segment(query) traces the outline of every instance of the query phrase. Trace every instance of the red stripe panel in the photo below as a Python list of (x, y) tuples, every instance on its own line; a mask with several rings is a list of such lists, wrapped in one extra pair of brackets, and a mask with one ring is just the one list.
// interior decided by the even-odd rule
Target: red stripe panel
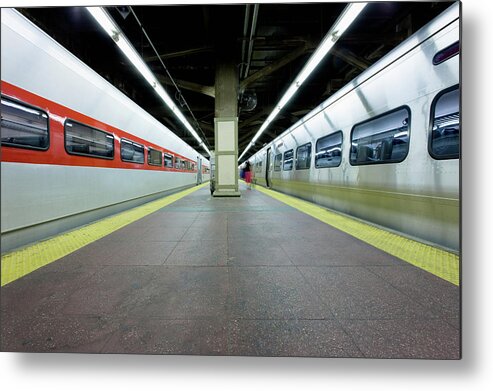
[[(49, 117), (50, 139), (50, 145), (48, 150), (44, 151), (26, 149), (6, 146), (2, 146), (1, 161), (6, 162), (41, 164), (51, 164), (73, 166), (85, 166), (130, 169), (141, 169), (158, 171), (197, 172), (197, 169), (189, 171), (142, 164), (123, 162), (120, 157), (120, 139), (125, 138), (175, 156), (183, 160), (193, 162), (196, 166), (197, 162), (186, 158), (172, 151), (147, 141), (120, 129), (114, 127), (30, 92), (2, 80), (1, 85), (2, 95), (36, 107), (46, 112)], [(114, 151), (114, 156), (113, 160), (81, 156), (70, 155), (65, 151), (64, 140), (64, 122), (68, 118), (95, 128), (109, 132), (115, 136)], [(145, 162), (147, 162), (147, 147), (145, 153)]]

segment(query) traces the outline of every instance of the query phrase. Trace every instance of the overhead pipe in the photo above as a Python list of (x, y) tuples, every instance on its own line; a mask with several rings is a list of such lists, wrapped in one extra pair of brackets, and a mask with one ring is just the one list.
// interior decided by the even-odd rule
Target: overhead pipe
[(248, 75), (249, 70), (250, 66), (252, 53), (253, 49), (253, 36), (255, 35), (256, 25), (257, 21), (259, 4), (255, 4), (253, 13), (252, 24), (250, 32), (249, 47), (248, 52), (247, 63), (244, 75), (245, 79)]
[(250, 13), (250, 4), (246, 4), (245, 14), (244, 23), (243, 34), (241, 55), (240, 76), (243, 72), (243, 68), (245, 64), (245, 58), (246, 38), (248, 30), (248, 25)]

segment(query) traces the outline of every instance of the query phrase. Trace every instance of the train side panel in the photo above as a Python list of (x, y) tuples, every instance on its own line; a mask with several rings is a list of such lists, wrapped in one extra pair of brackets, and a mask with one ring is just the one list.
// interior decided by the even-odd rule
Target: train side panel
[[(172, 132), (13, 9), (2, 9), (1, 49), (2, 53), (2, 96), (42, 110), (48, 115), (50, 144), (46, 151), (2, 145), (1, 181), (2, 247), (3, 252), (81, 225), (210, 179), (208, 172), (197, 173), (197, 162), (201, 161), (204, 168), (209, 167), (208, 160), (180, 139)], [(65, 151), (64, 126), (68, 118), (114, 135), (114, 157), (109, 159), (70, 155)], [(195, 162), (196, 171), (148, 165), (147, 159), (141, 164), (123, 162), (119, 152), (122, 137), (143, 144), (147, 158), (149, 147)]]
[[(273, 188), (398, 231), (414, 237), (453, 249), (459, 249), (459, 159), (439, 160), (432, 158), (428, 152), (428, 143), (430, 132), (430, 115), (432, 102), (441, 91), (459, 84), (459, 55), (439, 65), (432, 65), (433, 56), (440, 50), (459, 40), (459, 21), (450, 23), (434, 21), (431, 25), (442, 25), (438, 31), (432, 31), (428, 25), (402, 46), (410, 49), (404, 52), (401, 46), (393, 51), (402, 53), (392, 61), (382, 60), (383, 68), (376, 69), (377, 64), (367, 71), (372, 77), (359, 76), (362, 84), (351, 83), (344, 88), (345, 94), (330, 98), (326, 103), (320, 105), (322, 111), (315, 110), (255, 155), (252, 160), (264, 160), (262, 172), (257, 173), (257, 183), (265, 185), (266, 169)], [(355, 165), (350, 164), (351, 134), (354, 125), (399, 108), (404, 108), (410, 112), (409, 147), (406, 158), (398, 163)], [(318, 139), (337, 131), (342, 131), (343, 138), (341, 163), (339, 167), (327, 168), (315, 168), (315, 147)], [(297, 148), (311, 141), (312, 156), (309, 169), (295, 170)], [(288, 171), (274, 171), (274, 155), (293, 150), (294, 160), (293, 169)], [(272, 151), (270, 167), (265, 167), (267, 148)]]
[(194, 173), (185, 174), (174, 172), (147, 171), (90, 167), (64, 166), (35, 164), (2, 163), (2, 197), (7, 201), (2, 209), (2, 232), (8, 231), (92, 210), (138, 198), (170, 190), (188, 187), (196, 183)]

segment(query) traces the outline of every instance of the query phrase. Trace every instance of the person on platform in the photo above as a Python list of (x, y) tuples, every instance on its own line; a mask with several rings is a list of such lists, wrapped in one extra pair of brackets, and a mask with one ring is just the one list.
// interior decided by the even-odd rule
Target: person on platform
[(251, 189), (252, 174), (251, 165), (249, 161), (248, 160), (245, 164), (244, 171), (245, 181), (247, 184), (247, 189)]

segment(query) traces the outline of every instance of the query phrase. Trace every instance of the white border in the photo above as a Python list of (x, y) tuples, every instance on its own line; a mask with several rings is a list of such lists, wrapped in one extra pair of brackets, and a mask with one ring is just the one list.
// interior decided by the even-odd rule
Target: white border
[[(0, 378), (3, 389), (28, 390), (131, 390), (159, 389), (222, 390), (341, 390), (416, 391), (431, 390), (464, 391), (489, 389), (493, 383), (493, 261), (491, 245), (492, 199), (490, 188), (493, 178), (489, 164), (489, 145), (492, 137), (491, 112), (492, 69), (493, 59), (491, 45), (493, 34), (490, 7), (485, 0), (463, 0), (462, 80), (463, 90), (463, 147), (462, 174), (463, 226), (463, 359), (459, 361), (334, 359), (165, 356), (63, 354), (24, 354), (0, 353)], [(43, 1), (43, 5), (76, 5), (103, 4), (96, 1), (75, 2), (71, 1)], [(0, 6), (41, 5), (35, 1), (0, 1)], [(118, 1), (118, 4), (163, 4), (154, 0), (141, 1)]]

